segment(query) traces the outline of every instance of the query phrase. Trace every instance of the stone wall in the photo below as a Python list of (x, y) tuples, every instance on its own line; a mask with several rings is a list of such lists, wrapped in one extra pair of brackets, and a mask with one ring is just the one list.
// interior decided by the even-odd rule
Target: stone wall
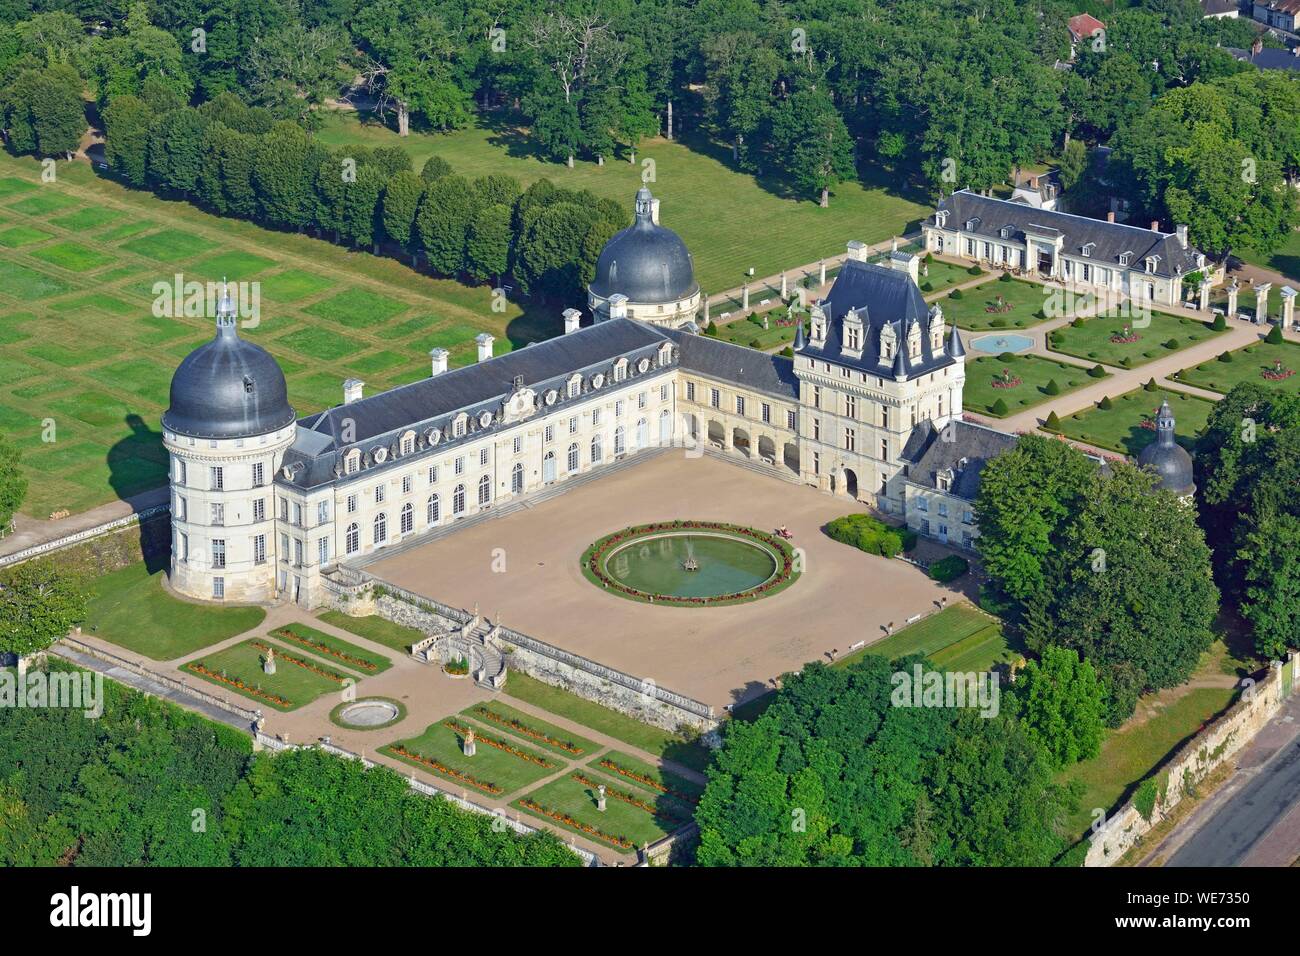
[(1300, 655), (1293, 652), (1288, 666), (1275, 665), (1263, 680), (1247, 688), (1237, 703), (1178, 750), (1169, 762), (1155, 774), (1156, 800), (1148, 820), (1130, 798), (1092, 837), (1084, 862), (1084, 866), (1110, 866), (1140, 842), (1149, 831), (1167, 817), (1189, 791), (1248, 744), (1260, 729), (1279, 712), (1283, 703), (1296, 688), (1296, 677), (1300, 667)]
[(92, 577), (106, 574), (142, 560), (149, 562), (152, 567), (165, 567), (169, 564), (171, 545), (170, 512), (164, 507), (147, 515), (143, 521), (120, 519), (109, 526), (93, 529), (8, 556), (0, 560), (0, 565), (6, 566), (41, 557), (48, 558), (58, 565)]

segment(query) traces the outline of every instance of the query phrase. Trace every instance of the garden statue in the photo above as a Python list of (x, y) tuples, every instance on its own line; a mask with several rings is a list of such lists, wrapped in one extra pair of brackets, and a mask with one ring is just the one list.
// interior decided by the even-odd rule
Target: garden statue
[(474, 757), (476, 753), (475, 731), (472, 727), (467, 729), (464, 737), (463, 748), (464, 757)]
[(274, 653), (274, 648), (268, 647), (267, 653), (264, 659), (263, 666), (264, 673), (268, 675), (274, 675), (276, 672), (276, 665)]
[(602, 813), (606, 811), (606, 788), (604, 784), (598, 785), (597, 804), (597, 810)]

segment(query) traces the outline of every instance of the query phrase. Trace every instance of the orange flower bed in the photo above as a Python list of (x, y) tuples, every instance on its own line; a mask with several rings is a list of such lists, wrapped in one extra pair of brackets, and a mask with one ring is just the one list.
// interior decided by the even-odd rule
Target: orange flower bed
[(499, 794), (503, 792), (502, 788), (493, 783), (479, 780), (471, 775), (453, 769), (432, 758), (409, 751), (403, 746), (398, 744), (387, 747), (393, 754), (427, 766), (439, 772), (490, 794)]
[(505, 726), (531, 738), (578, 756), (582, 755), (585, 751), (571, 742), (555, 738), (541, 731), (524, 724), (518, 720), (493, 711), (484, 705), (479, 705), (475, 707), (475, 714), (493, 722)]
[(593, 826), (581, 822), (567, 814), (546, 807), (528, 798), (521, 798), (520, 805), (531, 810), (611, 844), (624, 849), (631, 849), (635, 846), (633, 842), (623, 837), (606, 833)]
[(307, 637), (295, 633), (286, 628), (281, 628), (271, 632), (276, 636), (282, 639), (298, 643), (316, 652), (330, 655), (347, 664), (369, 671), (377, 670), (377, 664), (350, 655)]
[[(310, 662), (281, 651), (279, 657), (289, 663), (294, 664), (342, 685), (351, 678), (321, 668)], [(273, 650), (269, 645), (254, 640), (249, 642), (256, 648), (266, 652)]]
[(693, 805), (697, 802), (688, 795), (673, 789), (648, 776), (621, 766), (608, 757), (601, 759), (597, 765), (633, 780), (647, 787)]
[[(679, 811), (674, 813), (664, 809), (657, 808), (653, 805), (631, 794), (606, 785), (606, 794), (627, 803), (656, 817), (661, 817), (665, 816), (680, 819), (683, 814)], [(594, 780), (579, 772), (571, 774), (572, 779), (595, 790), (601, 785), (599, 781)]]
[[(548, 769), (554, 769), (557, 765), (549, 761), (513, 747), (505, 741), (475, 731), (476, 740), (519, 758)], [(462, 724), (449, 717), (443, 724), (464, 736), (469, 730), (468, 726)]]
[(283, 707), (293, 707), (293, 703), (287, 699), (248, 685), (241, 681), (213, 671), (200, 662), (191, 662), (185, 667), (197, 674), (230, 686), (252, 697), (265, 700)]

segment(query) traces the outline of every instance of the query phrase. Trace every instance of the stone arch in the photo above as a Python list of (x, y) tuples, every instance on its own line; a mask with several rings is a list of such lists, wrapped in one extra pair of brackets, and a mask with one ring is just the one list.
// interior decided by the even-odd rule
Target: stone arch
[(783, 445), (782, 454), (782, 459), (785, 466), (791, 471), (796, 474), (800, 474), (800, 456), (798, 446), (796, 442), (787, 442)]
[(749, 432), (742, 428), (738, 427), (733, 429), (732, 438), (734, 450), (746, 457), (752, 457), (751, 441)]
[(709, 420), (707, 427), (707, 436), (709, 443), (721, 448), (726, 447), (726, 429), (721, 423), (715, 420)]
[(758, 438), (757, 452), (760, 459), (776, 464), (776, 448), (775, 443), (770, 436), (763, 435)]

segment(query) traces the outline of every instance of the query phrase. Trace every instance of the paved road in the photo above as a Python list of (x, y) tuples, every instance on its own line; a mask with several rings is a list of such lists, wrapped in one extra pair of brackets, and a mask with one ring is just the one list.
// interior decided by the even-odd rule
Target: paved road
[(1182, 867), (1211, 866), (1286, 866), (1300, 856), (1300, 720), (1296, 719), (1298, 701), (1294, 700), (1261, 734), (1283, 735), (1284, 739), (1268, 759), (1256, 768), (1246, 768), (1244, 782), (1205, 819), (1168, 860), (1164, 865)]

